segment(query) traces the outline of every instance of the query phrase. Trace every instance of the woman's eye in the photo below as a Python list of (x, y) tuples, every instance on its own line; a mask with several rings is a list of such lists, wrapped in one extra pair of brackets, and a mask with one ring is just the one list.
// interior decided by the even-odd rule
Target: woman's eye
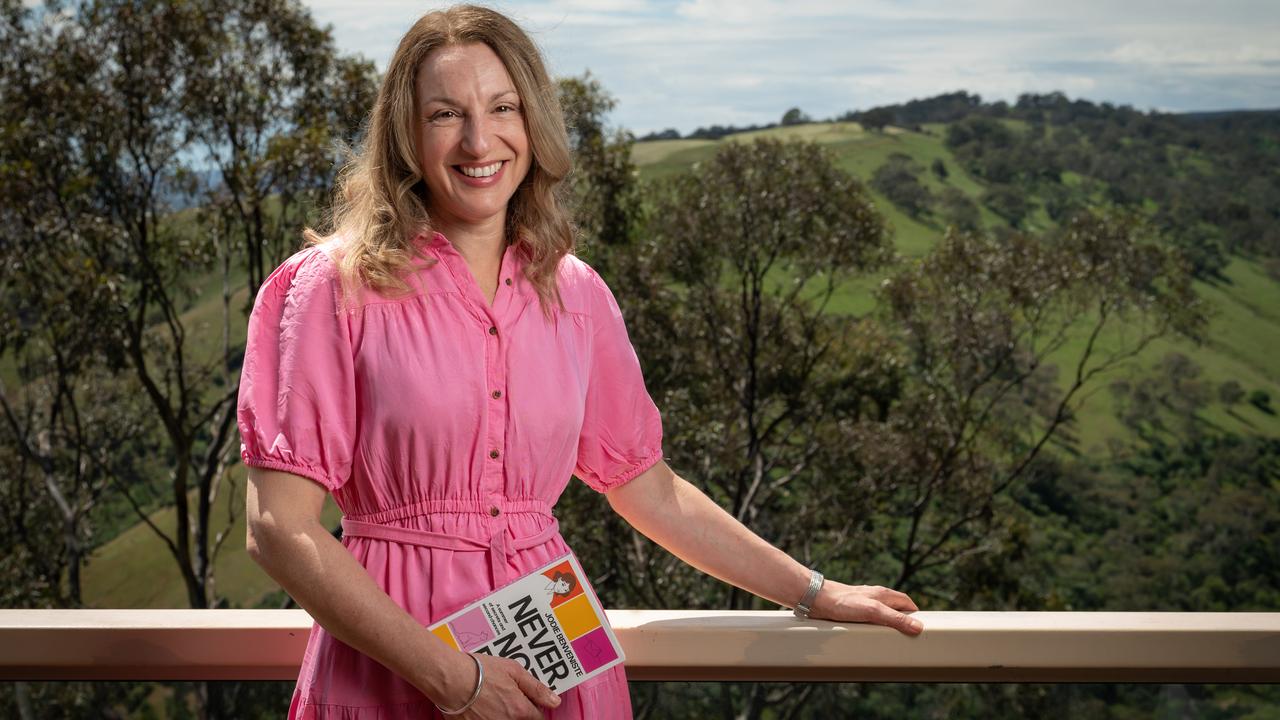
[(458, 117), (456, 112), (449, 110), (442, 110), (433, 114), (430, 119), (433, 121), (443, 121), (452, 120)]
[(514, 105), (508, 104), (502, 104), (497, 107), (498, 112), (518, 112), (519, 108)]

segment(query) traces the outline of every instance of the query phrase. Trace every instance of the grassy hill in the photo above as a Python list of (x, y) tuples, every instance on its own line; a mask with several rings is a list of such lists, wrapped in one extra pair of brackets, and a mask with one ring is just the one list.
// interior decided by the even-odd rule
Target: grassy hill
[[(1157, 341), (1122, 372), (1143, 373), (1170, 351), (1183, 353), (1200, 365), (1212, 388), (1227, 380), (1238, 380), (1247, 391), (1261, 389), (1280, 399), (1280, 287), (1256, 261), (1234, 256), (1218, 283), (1197, 282), (1197, 290), (1211, 304), (1213, 313), (1206, 344), (1198, 345), (1176, 339)], [(906, 153), (925, 168), (940, 159), (949, 171), (945, 182), (926, 171), (919, 179), (934, 192), (952, 186), (978, 202), (986, 186), (967, 173), (943, 143), (946, 125), (928, 124), (919, 133), (890, 128), (883, 132), (868, 132), (854, 122), (800, 125), (732, 135), (720, 140), (664, 140), (636, 144), (633, 155), (643, 179), (651, 181), (673, 176), (713, 157), (722, 143), (745, 142), (761, 136), (818, 142), (830, 150), (838, 166), (866, 182), (891, 153)], [(185, 590), (166, 549), (150, 530), (140, 523), (96, 550), (84, 572), (85, 601), (96, 607), (186, 607)], [(244, 518), (236, 519), (217, 562), (218, 589), (239, 606), (251, 606), (277, 587), (244, 553)], [(1107, 438), (1127, 436), (1129, 431), (1114, 417), (1113, 400), (1104, 381), (1094, 385), (1063, 445), (1068, 451), (1104, 458)], [(893, 228), (895, 243), (905, 263), (928, 252), (942, 235), (945, 228), (908, 217), (877, 192), (871, 194)], [(1214, 403), (1199, 417), (1204, 424), (1238, 433), (1280, 437), (1280, 419), (1245, 403), (1230, 408)], [(859, 315), (875, 309), (874, 290), (888, 271), (846, 282), (830, 306), (835, 313)], [(220, 493), (214, 518), (226, 518), (228, 501), (243, 513), (244, 493), (243, 468), (237, 468)], [(196, 318), (215, 318), (219, 297), (211, 290), (190, 311)], [(152, 521), (172, 533), (175, 515), (170, 507), (152, 514)], [(1050, 220), (1040, 209), (1026, 223), (1031, 230), (1048, 228)], [(330, 498), (323, 514), (327, 525), (334, 526), (340, 515)], [(988, 228), (1005, 222), (985, 207), (981, 218)], [(1080, 337), (1059, 354), (1064, 359), (1079, 349)]]
[[(1185, 354), (1203, 368), (1204, 379), (1213, 386), (1232, 379), (1249, 391), (1261, 388), (1274, 398), (1280, 396), (1280, 287), (1256, 261), (1235, 256), (1226, 268), (1222, 282), (1196, 282), (1196, 290), (1209, 302), (1212, 314), (1206, 343), (1199, 345), (1180, 339), (1159, 340), (1118, 372), (1094, 386), (1071, 431), (1073, 452), (1100, 456), (1106, 451), (1106, 439), (1129, 434), (1114, 415), (1114, 403), (1105, 383), (1128, 372), (1141, 373), (1172, 351)], [(918, 177), (934, 193), (953, 186), (979, 204), (986, 185), (967, 173), (945, 145), (946, 124), (925, 124), (919, 133), (891, 127), (882, 132), (866, 131), (856, 123), (816, 123), (734, 134), (718, 140), (666, 140), (637, 143), (633, 155), (642, 178), (657, 182), (712, 158), (722, 142), (747, 142), (757, 137), (818, 142), (831, 151), (835, 164), (866, 183), (892, 153), (904, 153), (925, 168), (940, 159), (949, 171), (945, 182), (927, 171)], [(908, 217), (878, 192), (869, 192), (893, 228), (895, 244), (904, 261), (926, 254), (941, 237), (946, 228)], [(1203, 413), (1202, 422), (1232, 432), (1280, 437), (1280, 419), (1245, 403), (1229, 409), (1215, 403)], [(832, 311), (862, 314), (875, 308), (874, 290), (891, 270), (847, 282), (833, 301)], [(1031, 231), (1047, 229), (1053, 223), (1040, 208), (1023, 224)], [(1084, 337), (1077, 337), (1056, 356), (1061, 362), (1079, 352)], [(982, 221), (988, 228), (1005, 222), (983, 206)], [(1005, 121), (1014, 130), (1021, 129), (1022, 122)]]
[[(93, 552), (82, 574), (84, 600), (87, 606), (99, 608), (172, 608), (189, 607), (185, 585), (166, 546), (146, 524), (139, 522)], [(226, 538), (215, 562), (217, 588), (238, 606), (253, 607), (268, 593), (278, 590), (278, 585), (245, 553), (245, 469), (238, 465), (229, 472), (221, 487), (211, 515), (213, 526), (211, 537), (220, 532), (226, 533)], [(172, 538), (176, 526), (176, 511), (170, 506), (152, 513), (148, 519)], [(322, 517), (325, 527), (335, 527), (342, 516), (331, 496), (326, 499)], [(236, 519), (228, 526), (229, 504), (235, 508)], [(188, 496), (188, 501), (194, 509), (197, 499), (193, 491)]]

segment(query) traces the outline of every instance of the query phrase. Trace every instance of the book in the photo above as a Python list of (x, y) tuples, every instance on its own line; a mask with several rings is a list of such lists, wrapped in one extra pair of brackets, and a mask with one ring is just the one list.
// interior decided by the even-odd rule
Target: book
[(599, 603), (575, 557), (571, 553), (512, 582), (428, 627), (437, 636), (457, 650), (513, 659), (558, 694), (598, 675), (624, 661), (625, 657)]

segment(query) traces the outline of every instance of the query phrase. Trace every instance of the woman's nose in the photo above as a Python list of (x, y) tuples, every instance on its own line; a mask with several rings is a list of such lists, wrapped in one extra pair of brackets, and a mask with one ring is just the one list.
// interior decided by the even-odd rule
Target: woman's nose
[(482, 113), (469, 115), (465, 125), (462, 146), (463, 150), (474, 157), (483, 158), (487, 153), (491, 145), (489, 123)]

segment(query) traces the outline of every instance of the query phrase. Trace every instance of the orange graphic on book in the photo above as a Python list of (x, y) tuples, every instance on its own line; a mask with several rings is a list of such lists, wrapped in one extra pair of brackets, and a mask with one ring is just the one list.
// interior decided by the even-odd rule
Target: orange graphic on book
[(601, 626), (601, 621), (585, 595), (580, 595), (572, 600), (566, 602), (553, 610), (558, 621), (567, 638), (573, 640)]

